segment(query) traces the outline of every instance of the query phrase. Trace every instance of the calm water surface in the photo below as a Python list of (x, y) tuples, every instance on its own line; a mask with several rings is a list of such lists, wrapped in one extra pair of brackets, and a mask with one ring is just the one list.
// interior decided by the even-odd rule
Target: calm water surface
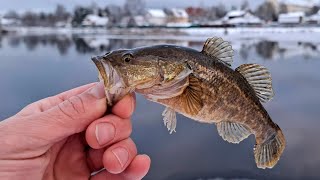
[[(320, 43), (301, 42), (289, 41), (273, 42), (254, 39), (234, 40), (226, 38), (232, 42), (235, 51), (235, 61), (233, 68), (245, 63), (258, 63), (268, 67), (272, 74), (274, 89), (276, 94), (273, 100), (265, 105), (272, 119), (282, 128), (287, 139), (287, 146), (284, 153), (276, 167), (270, 170), (261, 170), (256, 168), (253, 156), (254, 139), (252, 136), (238, 145), (230, 144), (220, 138), (214, 125), (201, 124), (179, 115), (178, 120), (177, 133), (170, 135), (163, 125), (161, 114), (164, 108), (154, 103), (147, 101), (140, 96), (137, 97), (137, 109), (133, 117), (133, 138), (137, 143), (139, 151), (150, 155), (152, 159), (152, 165), (151, 170), (146, 179), (206, 179), (219, 177), (228, 179), (237, 178), (262, 179), (320, 179), (320, 130), (320, 94)], [(203, 38), (196, 41), (183, 41), (110, 39), (91, 36), (53, 36), (9, 36), (0, 38), (0, 119), (4, 119), (14, 114), (29, 103), (90, 82), (97, 81), (97, 70), (89, 58), (93, 55), (97, 55), (113, 49), (124, 48), (166, 43), (187, 46), (201, 50)]]

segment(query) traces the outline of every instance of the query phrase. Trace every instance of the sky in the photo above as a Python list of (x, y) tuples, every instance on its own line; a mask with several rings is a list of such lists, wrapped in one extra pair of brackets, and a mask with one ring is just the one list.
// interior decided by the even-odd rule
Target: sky
[[(53, 11), (53, 10), (57, 4), (61, 4), (65, 6), (69, 11), (73, 10), (75, 6), (80, 5), (89, 5), (93, 2), (97, 3), (98, 5), (103, 7), (108, 4), (112, 4), (123, 5), (126, 0), (0, 0), (0, 12), (6, 12), (10, 10), (14, 10), (20, 12), (24, 12), (28, 10), (41, 11)], [(211, 6), (217, 4), (221, 2), (227, 6), (231, 7), (232, 5), (239, 6), (243, 0), (145, 0), (147, 7), (153, 8), (176, 7), (184, 7), (192, 5), (193, 6), (199, 6), (206, 7)], [(248, 0), (251, 7), (255, 7), (263, 2), (265, 0)]]

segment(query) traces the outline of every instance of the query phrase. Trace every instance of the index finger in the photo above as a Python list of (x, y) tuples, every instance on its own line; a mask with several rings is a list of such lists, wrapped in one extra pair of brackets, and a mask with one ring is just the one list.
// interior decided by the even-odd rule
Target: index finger
[(97, 83), (91, 83), (66, 91), (61, 93), (57, 95), (45, 98), (28, 105), (21, 111), (18, 114), (23, 116), (38, 112), (42, 112), (47, 110), (57, 105), (67, 99), (73, 96), (80, 94), (94, 86)]

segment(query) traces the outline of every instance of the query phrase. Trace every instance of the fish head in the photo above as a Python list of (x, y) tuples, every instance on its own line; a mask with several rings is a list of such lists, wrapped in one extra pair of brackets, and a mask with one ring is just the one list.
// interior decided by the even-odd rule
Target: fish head
[[(107, 95), (111, 93), (114, 97), (109, 99), (113, 101), (117, 101), (130, 92), (137, 90), (152, 88), (154, 86), (165, 86), (173, 83), (179, 78), (184, 78), (180, 75), (186, 74), (186, 64), (179, 61), (176, 61), (171, 58), (164, 57), (162, 52), (157, 51), (157, 48), (149, 49), (151, 48), (137, 48), (135, 49), (129, 49), (112, 51), (102, 56), (93, 57), (92, 59), (99, 70), (99, 74), (100, 80), (103, 80), (105, 85)], [(119, 95), (113, 95), (118, 93)]]

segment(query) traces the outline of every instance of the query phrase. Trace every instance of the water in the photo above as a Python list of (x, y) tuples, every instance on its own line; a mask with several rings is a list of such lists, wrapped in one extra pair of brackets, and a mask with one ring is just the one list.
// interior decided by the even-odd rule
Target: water
[[(320, 86), (320, 42), (314, 41), (310, 42), (286, 40), (282, 38), (281, 41), (267, 41), (247, 38), (233, 41), (227, 37), (232, 43), (235, 50), (235, 59), (234, 68), (244, 63), (258, 63), (268, 67), (272, 74), (274, 89), (276, 94), (273, 100), (264, 105), (272, 118), (282, 129), (287, 139), (287, 147), (277, 166), (270, 170), (257, 169), (253, 157), (254, 138), (252, 136), (238, 145), (230, 144), (220, 138), (214, 125), (200, 124), (178, 114), (178, 121), (177, 132), (170, 136), (163, 124), (161, 113), (164, 109), (160, 105), (144, 100), (142, 96), (138, 96), (137, 109), (133, 117), (133, 138), (137, 144), (140, 153), (150, 154), (152, 161), (151, 171), (145, 179), (206, 179), (219, 177), (224, 178), (279, 179), (315, 179), (320, 178), (320, 144), (318, 138), (320, 134), (319, 128)], [(129, 48), (146, 45), (169, 43), (192, 47), (201, 51), (203, 39), (190, 41), (160, 40), (116, 39), (101, 38), (97, 36), (63, 36), (52, 35), (48, 36), (8, 36), (0, 38), (0, 100), (0, 119), (4, 119), (14, 114), (29, 103), (90, 82), (97, 81), (97, 70), (89, 58), (93, 55), (97, 55), (113, 49), (124, 48)]]

